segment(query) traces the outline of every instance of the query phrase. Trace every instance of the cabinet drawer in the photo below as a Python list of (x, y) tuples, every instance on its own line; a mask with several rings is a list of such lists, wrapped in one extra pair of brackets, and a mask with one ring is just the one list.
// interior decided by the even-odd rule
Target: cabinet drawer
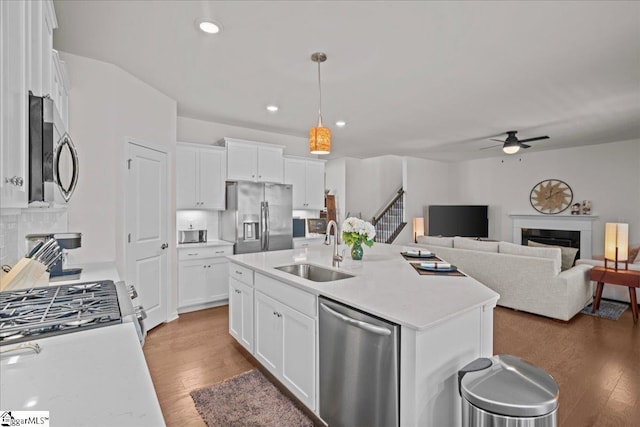
[(250, 286), (254, 286), (253, 270), (247, 268), (234, 263), (230, 262), (229, 267), (229, 273), (230, 277), (234, 278), (237, 280)]
[(260, 274), (256, 272), (255, 277), (255, 288), (267, 295), (302, 313), (312, 317), (316, 317), (316, 296), (310, 293), (301, 290), (290, 285)]
[(205, 247), (183, 248), (179, 248), (178, 253), (178, 257), (179, 261), (186, 260), (219, 257), (233, 254), (233, 246), (219, 246), (217, 247)]

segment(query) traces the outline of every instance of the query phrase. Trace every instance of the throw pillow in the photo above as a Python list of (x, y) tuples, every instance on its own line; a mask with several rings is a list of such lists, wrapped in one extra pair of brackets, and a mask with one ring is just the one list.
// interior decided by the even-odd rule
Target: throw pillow
[(574, 265), (577, 253), (579, 249), (575, 248), (568, 247), (556, 245), (552, 245), (540, 243), (528, 239), (528, 246), (535, 247), (555, 247), (561, 250), (562, 263), (561, 264), (561, 272), (570, 269)]
[(434, 246), (445, 247), (453, 248), (453, 237), (446, 237), (424, 236), (417, 236), (417, 243), (422, 244)]
[(471, 238), (459, 237), (454, 237), (453, 242), (454, 248), (460, 249), (464, 249), (480, 251), (498, 253), (498, 242), (479, 241)]

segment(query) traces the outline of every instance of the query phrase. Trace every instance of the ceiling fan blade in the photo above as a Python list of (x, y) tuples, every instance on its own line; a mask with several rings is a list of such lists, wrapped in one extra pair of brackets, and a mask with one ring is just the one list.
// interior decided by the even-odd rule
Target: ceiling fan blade
[(538, 137), (526, 139), (520, 140), (521, 143), (534, 141), (538, 140), (549, 139), (549, 136), (540, 136), (542, 137)]
[(495, 145), (487, 147), (481, 148), (478, 150), (483, 150), (490, 149), (498, 147), (501, 147), (502, 145), (502, 144), (500, 145)]
[(490, 140), (498, 142), (504, 143), (505, 141), (497, 139), (495, 139), (491, 138)]
[(520, 143), (519, 146), (524, 149), (530, 148), (531, 146), (527, 144)]

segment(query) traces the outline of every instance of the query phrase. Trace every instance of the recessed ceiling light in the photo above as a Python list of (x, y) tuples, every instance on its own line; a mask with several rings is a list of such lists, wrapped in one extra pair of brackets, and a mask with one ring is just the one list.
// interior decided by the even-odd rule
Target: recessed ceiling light
[(213, 21), (208, 19), (200, 19), (196, 21), (196, 23), (199, 29), (204, 32), (210, 34), (216, 34), (220, 32), (221, 30), (221, 26)]
[(278, 106), (274, 105), (268, 105), (266, 108), (268, 111), (274, 113), (278, 111), (279, 110)]
[(336, 126), (340, 127), (344, 127), (346, 126), (346, 122), (344, 120), (340, 120), (335, 122)]

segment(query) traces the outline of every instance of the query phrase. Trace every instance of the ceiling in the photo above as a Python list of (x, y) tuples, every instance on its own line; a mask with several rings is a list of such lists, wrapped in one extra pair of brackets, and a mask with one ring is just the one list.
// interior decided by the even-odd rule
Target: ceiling
[[(528, 152), (636, 139), (640, 139), (640, 1), (533, 2), (307, 1), (55, 1), (59, 27), (54, 34), (54, 46), (59, 50), (115, 64), (178, 101), (178, 115), (304, 137), (317, 120), (318, 104), (317, 64), (309, 60), (312, 52), (324, 51), (329, 59), (321, 65), (324, 122), (333, 130), (332, 158), (350, 156), (363, 158), (385, 154), (406, 155), (445, 160), (459, 160), (503, 155), (500, 147), (480, 150), (499, 143), (490, 140), (509, 130), (518, 130), (520, 139), (549, 134), (550, 139), (534, 142)], [(210, 17), (224, 26), (220, 35), (207, 35), (196, 29), (196, 18)], [(275, 114), (265, 111), (268, 104), (276, 104), (281, 109)], [(333, 123), (345, 119), (347, 126), (339, 129)]]

